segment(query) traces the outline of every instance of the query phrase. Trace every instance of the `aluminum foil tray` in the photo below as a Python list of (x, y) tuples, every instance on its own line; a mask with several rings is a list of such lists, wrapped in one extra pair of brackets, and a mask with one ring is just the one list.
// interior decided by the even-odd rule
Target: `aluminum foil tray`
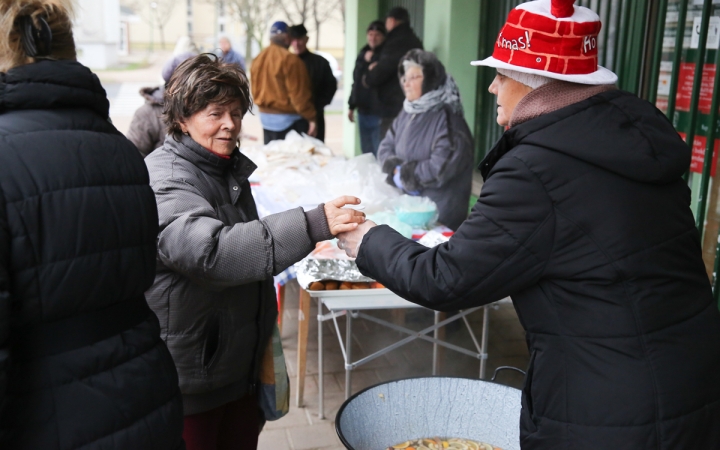
[(348, 259), (318, 259), (311, 257), (307, 257), (295, 265), (297, 279), (301, 287), (306, 288), (313, 282), (318, 281), (331, 280), (351, 282), (371, 282), (375, 280), (364, 276), (360, 272), (354, 260)]

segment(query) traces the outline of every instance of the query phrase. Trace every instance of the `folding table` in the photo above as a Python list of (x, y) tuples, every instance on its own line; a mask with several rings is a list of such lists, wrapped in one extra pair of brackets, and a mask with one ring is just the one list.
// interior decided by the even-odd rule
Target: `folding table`
[[(342, 352), (346, 370), (345, 385), (345, 397), (349, 397), (351, 393), (351, 378), (353, 369), (414, 340), (421, 339), (433, 343), (433, 375), (437, 374), (439, 368), (438, 353), (438, 346), (442, 346), (480, 360), (480, 379), (485, 376), (487, 353), (488, 325), (488, 305), (461, 311), (452, 316), (440, 321), (441, 313), (435, 311), (435, 320), (433, 325), (417, 331), (398, 325), (362, 312), (366, 310), (424, 308), (399, 297), (387, 289), (365, 289), (362, 290), (304, 291), (305, 299), (316, 298), (318, 305), (318, 322), (319, 408), (318, 417), (324, 419), (324, 394), (323, 337), (322, 322), (332, 320)], [(352, 323), (355, 318), (365, 319), (407, 335), (407, 336), (357, 361), (352, 361), (351, 345), (352, 341)], [(440, 340), (438, 334), (439, 328), (457, 320), (464, 320), (477, 351), (469, 350)], [(484, 312), (481, 342), (479, 343), (466, 317), (469, 314), (482, 308)], [(346, 335), (344, 343), (337, 320), (341, 316), (346, 316)], [(305, 369), (304, 365), (298, 375), (304, 377)], [(330, 312), (323, 314), (323, 306)], [(299, 348), (303, 345), (299, 341)], [(432, 332), (433, 336), (427, 336)]]

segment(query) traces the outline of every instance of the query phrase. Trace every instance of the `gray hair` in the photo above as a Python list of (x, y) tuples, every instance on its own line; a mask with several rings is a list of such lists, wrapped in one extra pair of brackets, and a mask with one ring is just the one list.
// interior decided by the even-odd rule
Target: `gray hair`
[(407, 72), (410, 68), (415, 67), (416, 67), (422, 70), (423, 69), (422, 65), (414, 61), (407, 59), (409, 60), (406, 60), (402, 61), (403, 68), (403, 72)]
[(434, 53), (418, 49), (412, 49), (402, 57), (398, 66), (398, 73), (399, 79), (403, 78), (405, 71), (411, 67), (421, 67), (423, 74), (422, 93), (424, 94), (439, 88), (445, 84), (447, 77), (446, 71), (443, 65)]

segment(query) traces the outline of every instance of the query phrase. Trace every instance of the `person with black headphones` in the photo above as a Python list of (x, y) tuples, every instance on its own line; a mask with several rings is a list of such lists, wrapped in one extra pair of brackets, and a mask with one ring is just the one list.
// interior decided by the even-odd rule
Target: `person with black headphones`
[(72, 6), (68, 0), (18, 0), (0, 3), (0, 231), (0, 449), (110, 448), (168, 450), (184, 449), (182, 403), (175, 366), (160, 333), (159, 321), (147, 305), (144, 292), (153, 284), (158, 226), (156, 204), (143, 160), (135, 147), (110, 123), (108, 99), (97, 77), (77, 61), (72, 29)]

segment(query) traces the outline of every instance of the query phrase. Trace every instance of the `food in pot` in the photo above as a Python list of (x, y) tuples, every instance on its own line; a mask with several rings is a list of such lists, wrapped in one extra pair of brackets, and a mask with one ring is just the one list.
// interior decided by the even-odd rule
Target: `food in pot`
[(408, 441), (387, 448), (387, 450), (468, 450), (503, 450), (498, 447), (493, 446), (489, 444), (465, 439), (453, 438), (436, 438), (425, 438)]

